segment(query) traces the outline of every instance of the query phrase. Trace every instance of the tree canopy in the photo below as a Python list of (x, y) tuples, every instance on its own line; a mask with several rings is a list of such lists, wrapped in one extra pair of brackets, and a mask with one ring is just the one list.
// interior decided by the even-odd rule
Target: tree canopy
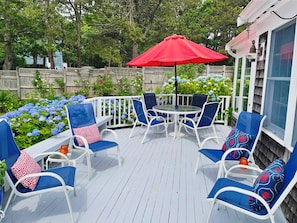
[(37, 57), (48, 57), (52, 68), (54, 68), (54, 51), (62, 51), (64, 61), (70, 66), (80, 67), (87, 66), (101, 67), (106, 66), (124, 66), (130, 60), (162, 40), (167, 36), (174, 34), (184, 35), (189, 39), (226, 55), (224, 48), (226, 43), (239, 33), (243, 29), (236, 26), (236, 18), (249, 0), (206, 0), (202, 1), (192, 0), (64, 0), (0, 0), (0, 64), (3, 69), (14, 69), (18, 66), (25, 66), (23, 59), (27, 55), (33, 58), (33, 66), (37, 65)]

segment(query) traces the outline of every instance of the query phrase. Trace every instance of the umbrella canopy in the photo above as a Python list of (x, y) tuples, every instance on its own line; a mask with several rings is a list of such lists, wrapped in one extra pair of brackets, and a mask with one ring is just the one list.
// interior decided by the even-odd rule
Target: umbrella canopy
[(175, 66), (176, 105), (177, 105), (177, 94), (176, 65), (189, 64), (198, 64), (215, 62), (220, 61), (227, 59), (226, 56), (216, 52), (203, 46), (191, 41), (187, 39), (181, 35), (173, 35), (168, 37), (167, 37), (161, 42), (151, 48), (140, 55), (136, 57), (126, 64), (129, 66), (140, 66), (138, 67), (147, 66)]

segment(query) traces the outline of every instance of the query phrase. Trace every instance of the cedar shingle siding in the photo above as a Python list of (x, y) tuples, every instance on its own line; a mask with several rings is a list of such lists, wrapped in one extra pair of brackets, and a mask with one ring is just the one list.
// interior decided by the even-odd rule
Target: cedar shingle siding
[[(264, 70), (265, 68), (265, 60), (259, 60), (261, 61), (257, 61), (257, 67), (255, 81), (254, 92), (253, 111), (254, 112), (259, 114), (261, 111), (261, 107), (263, 91)], [(262, 42), (267, 42), (267, 32), (260, 36), (258, 49)], [(265, 53), (267, 52), (263, 52), (261, 53)], [(266, 50), (266, 45), (265, 48)]]
[[(271, 162), (277, 158), (281, 158), (284, 157), (284, 153), (286, 149), (263, 132), (262, 132), (257, 144), (254, 154), (255, 161), (258, 166), (262, 169), (268, 166)], [(265, 59), (263, 60), (258, 60), (257, 63), (255, 82), (254, 96), (253, 107), (253, 112), (257, 113), (261, 112), (262, 99), (263, 91), (263, 86), (265, 63)], [(297, 223), (297, 186), (295, 186), (291, 192), (284, 201), (281, 206), (283, 212), (285, 216), (289, 223)], [(259, 43), (258, 50), (262, 42), (267, 43), (267, 32), (260, 35), (259, 39)], [(267, 46), (265, 46), (265, 50), (261, 53), (266, 53)]]

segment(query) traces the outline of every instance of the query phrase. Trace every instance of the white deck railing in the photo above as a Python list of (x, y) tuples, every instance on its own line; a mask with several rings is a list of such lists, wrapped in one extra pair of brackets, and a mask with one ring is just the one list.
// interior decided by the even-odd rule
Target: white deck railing
[[(134, 116), (132, 104), (132, 98), (141, 99), (142, 95), (139, 96), (111, 96), (97, 97), (86, 99), (86, 102), (92, 103), (95, 109), (95, 113), (96, 117), (107, 115), (110, 115), (114, 118), (106, 124), (110, 128), (124, 127), (128, 126), (132, 126)], [(230, 96), (219, 96), (220, 100), (222, 101), (222, 105), (219, 112), (218, 116), (215, 123), (221, 124), (228, 125), (228, 113), (225, 111), (228, 111), (230, 107)], [(172, 104), (175, 100), (175, 94), (161, 94), (157, 96), (158, 104)], [(178, 101), (179, 105), (189, 105), (191, 101), (192, 95), (179, 94), (178, 97)]]

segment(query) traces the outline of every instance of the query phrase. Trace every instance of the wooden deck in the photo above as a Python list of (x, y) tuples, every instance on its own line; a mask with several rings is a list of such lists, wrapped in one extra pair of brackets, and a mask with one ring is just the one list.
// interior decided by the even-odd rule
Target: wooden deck
[[(92, 157), (92, 165), (93, 175), (91, 181), (87, 180), (87, 170), (85, 162), (79, 163), (77, 167), (77, 197), (70, 193), (75, 222), (82, 223), (88, 222), (109, 223), (202, 223), (206, 222), (210, 207), (210, 202), (205, 199), (215, 181), (218, 168), (206, 159), (202, 159), (203, 167), (195, 176), (194, 170), (197, 154), (197, 144), (194, 136), (187, 135), (175, 140), (171, 137), (166, 138), (163, 134), (148, 134), (146, 143), (140, 144), (145, 128), (137, 127), (133, 138), (129, 138), (130, 128), (116, 130), (119, 137), (123, 164), (119, 169), (114, 150), (98, 153), (96, 157)], [(15, 201), (9, 207), (3, 222), (25, 223), (38, 222), (42, 223), (49, 222), (62, 223), (71, 222), (65, 198), (62, 192), (55, 192), (28, 198), (16, 197)], [(271, 221), (258, 221), (229, 209), (222, 208), (214, 210), (211, 223), (267, 223)], [(218, 134), (224, 136), (228, 133), (230, 128), (222, 125), (216, 125)], [(280, 210), (276, 219), (276, 223), (285, 223)]]

